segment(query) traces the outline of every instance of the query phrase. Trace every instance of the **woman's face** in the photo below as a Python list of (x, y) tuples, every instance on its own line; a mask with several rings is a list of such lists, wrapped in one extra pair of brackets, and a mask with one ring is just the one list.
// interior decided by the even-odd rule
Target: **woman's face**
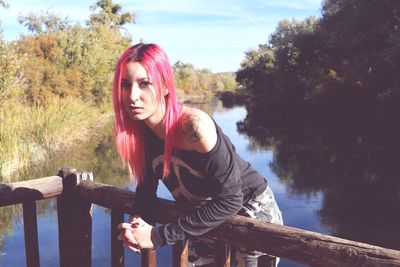
[(121, 85), (123, 106), (132, 120), (147, 120), (152, 123), (157, 123), (163, 119), (165, 103), (157, 103), (156, 98), (157, 93), (147, 72), (141, 63), (136, 62), (127, 62), (125, 73), (122, 74)]

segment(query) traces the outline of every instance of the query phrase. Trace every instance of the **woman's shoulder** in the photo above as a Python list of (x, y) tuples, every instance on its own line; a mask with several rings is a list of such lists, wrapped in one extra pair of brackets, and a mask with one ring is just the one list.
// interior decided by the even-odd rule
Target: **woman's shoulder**
[(206, 153), (212, 150), (217, 140), (216, 126), (212, 118), (208, 114), (201, 110), (196, 108), (190, 107), (185, 106), (182, 111), (182, 117), (181, 115), (179, 135), (183, 148), (187, 150), (191, 150), (196, 151), (200, 153)]

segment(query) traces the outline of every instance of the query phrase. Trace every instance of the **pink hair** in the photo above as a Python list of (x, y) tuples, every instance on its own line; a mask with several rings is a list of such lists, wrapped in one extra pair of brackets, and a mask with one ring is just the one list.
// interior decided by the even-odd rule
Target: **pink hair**
[[(145, 163), (146, 155), (145, 155), (147, 139), (145, 128), (146, 126), (143, 121), (137, 121), (130, 119), (128, 114), (124, 108), (122, 101), (121, 84), (121, 79), (128, 62), (137, 62), (143, 65), (147, 72), (157, 92), (156, 100), (159, 105), (162, 101), (163, 96), (165, 99), (165, 110), (166, 134), (164, 147), (163, 178), (167, 177), (170, 169), (169, 164), (171, 159), (176, 130), (179, 124), (178, 122), (180, 115), (180, 106), (176, 98), (173, 71), (166, 54), (157, 44), (144, 44), (140, 43), (127, 49), (122, 55), (118, 61), (116, 67), (113, 85), (113, 102), (115, 115), (116, 144), (120, 156), (123, 162), (128, 164), (137, 183), (140, 184), (144, 180), (146, 161)], [(164, 96), (164, 89), (168, 89), (168, 94)]]

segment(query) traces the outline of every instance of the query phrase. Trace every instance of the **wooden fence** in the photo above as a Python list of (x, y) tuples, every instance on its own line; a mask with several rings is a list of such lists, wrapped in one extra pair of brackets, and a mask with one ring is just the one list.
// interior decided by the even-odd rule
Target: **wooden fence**
[[(79, 266), (91, 266), (92, 262), (91, 252), (92, 232), (92, 224), (91, 207), (92, 203), (111, 209), (111, 266), (124, 266), (124, 257), (122, 244), (117, 238), (117, 225), (124, 221), (124, 214), (131, 212), (134, 202), (134, 192), (128, 191), (108, 185), (94, 182), (92, 176), (87, 173), (78, 173), (73, 169), (64, 168), (60, 171), (58, 176), (54, 176), (7, 184), (0, 184), (0, 207), (22, 203), (23, 210), (26, 258), (27, 266), (40, 266), (36, 210), (35, 200), (57, 198), (59, 233), (60, 267)], [(233, 216), (218, 227), (204, 235), (205, 238), (215, 240), (215, 266), (230, 266), (230, 244), (234, 244), (264, 252), (296, 262), (311, 266), (335, 266), (339, 267), (372, 266), (400, 266), (400, 251), (389, 249), (294, 228), (261, 222), (241, 216)], [(159, 210), (155, 211), (157, 222), (161, 223), (174, 222), (180, 217), (191, 212), (193, 208), (181, 205), (171, 201), (159, 199)], [(173, 246), (172, 266), (188, 266), (188, 241), (181, 241)], [(142, 252), (141, 266), (156, 266), (156, 250), (147, 250)], [(261, 266), (270, 266), (275, 264), (267, 259)]]

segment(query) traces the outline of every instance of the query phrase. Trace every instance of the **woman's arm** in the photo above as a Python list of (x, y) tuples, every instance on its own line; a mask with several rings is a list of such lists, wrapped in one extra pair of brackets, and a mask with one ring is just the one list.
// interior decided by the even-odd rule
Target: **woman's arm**
[(211, 153), (205, 172), (205, 176), (212, 180), (210, 189), (213, 193), (213, 198), (206, 205), (202, 206), (189, 216), (181, 217), (176, 224), (167, 224), (160, 229), (160, 233), (165, 244), (172, 244), (179, 240), (203, 234), (219, 225), (229, 217), (236, 214), (242, 208), (243, 200), (243, 194), (241, 190), (241, 181), (240, 172), (235, 160), (234, 150), (230, 143), (225, 142), (221, 132), (218, 136), (214, 121), (205, 113), (196, 109), (191, 109), (183, 116), (181, 127), (182, 128), (181, 135), (182, 144), (185, 145), (184, 149), (191, 150), (201, 153)]
[[(154, 212), (157, 207), (156, 202), (157, 196), (156, 194), (158, 186), (158, 179), (150, 175), (144, 178), (141, 184), (137, 185), (135, 195), (135, 200), (132, 214), (140, 217), (150, 224), (154, 223)], [(149, 173), (151, 172), (146, 172)]]

